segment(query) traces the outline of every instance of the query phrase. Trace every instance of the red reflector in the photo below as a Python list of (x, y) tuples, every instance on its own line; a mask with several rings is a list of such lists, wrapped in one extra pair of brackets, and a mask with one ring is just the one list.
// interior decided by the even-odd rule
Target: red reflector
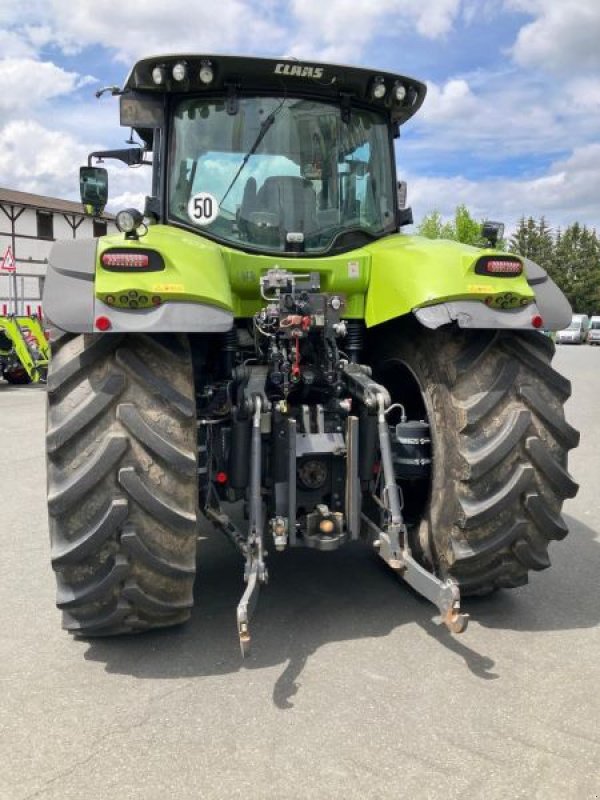
[(109, 330), (111, 327), (111, 322), (109, 318), (105, 316), (98, 316), (95, 321), (95, 327), (99, 330), (103, 332)]
[(103, 254), (101, 258), (103, 265), (107, 267), (121, 267), (144, 268), (149, 267), (149, 259), (148, 254), (124, 251), (126, 252), (108, 252)]
[(216, 473), (215, 478), (216, 482), (222, 485), (228, 482), (228, 477), (227, 473), (223, 471), (220, 471)]
[(161, 304), (162, 300), (160, 296), (153, 296), (151, 300), (152, 304), (157, 306)]
[(533, 327), (537, 329), (541, 328), (543, 325), (543, 318), (539, 315), (534, 315), (532, 318), (531, 322)]

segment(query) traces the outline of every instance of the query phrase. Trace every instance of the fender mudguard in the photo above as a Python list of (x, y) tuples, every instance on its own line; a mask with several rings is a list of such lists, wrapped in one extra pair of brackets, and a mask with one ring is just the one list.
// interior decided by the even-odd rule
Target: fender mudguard
[(365, 313), (366, 324), (370, 327), (412, 312), (425, 326), (432, 328), (455, 321), (462, 327), (532, 329), (532, 319), (540, 315), (544, 329), (555, 330), (565, 327), (571, 319), (571, 309), (565, 297), (543, 269), (530, 260), (516, 256), (525, 265), (521, 275), (509, 276), (480, 275), (474, 270), (481, 256), (506, 256), (506, 253), (489, 249), (481, 249), (448, 240), (431, 240), (423, 237), (400, 234), (388, 237), (370, 246), (371, 266)]
[(479, 301), (471, 300), (451, 301), (413, 310), (414, 315), (425, 327), (434, 328), (455, 321), (461, 328), (484, 329), (488, 328), (527, 330), (532, 330), (532, 320), (537, 317), (541, 318), (541, 327), (549, 331), (557, 331), (568, 327), (572, 317), (572, 308), (563, 293), (542, 267), (529, 259), (523, 258), (528, 282), (535, 294), (535, 300), (524, 308), (510, 309), (493, 309)]
[[(185, 232), (163, 226), (151, 226), (146, 236), (139, 240), (127, 240), (120, 235), (55, 243), (50, 253), (43, 298), (44, 312), (49, 321), (59, 329), (76, 333), (90, 333), (96, 330), (95, 319), (106, 316), (110, 322), (109, 332), (223, 332), (229, 330), (233, 323), (232, 300), (228, 277), (219, 249)], [(117, 272), (103, 269), (100, 258), (105, 250), (135, 250), (137, 246), (160, 253), (165, 267), (160, 271), (144, 272), (138, 269)], [(144, 296), (149, 307), (128, 307), (128, 296)], [(150, 303), (150, 297), (158, 297), (160, 302), (155, 305)]]

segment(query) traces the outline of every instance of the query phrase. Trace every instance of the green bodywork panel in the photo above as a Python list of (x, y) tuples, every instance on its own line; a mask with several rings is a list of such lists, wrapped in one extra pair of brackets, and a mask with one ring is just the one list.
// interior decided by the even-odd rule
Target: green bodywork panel
[(48, 344), (40, 320), (34, 316), (0, 316), (0, 360), (6, 363), (20, 363), (27, 373), (32, 382), (38, 382), (42, 376), (42, 370), (46, 368), (50, 357)]
[(535, 295), (527, 280), (525, 272), (515, 277), (501, 277), (475, 274), (475, 263), (484, 255), (507, 255), (491, 249), (482, 249), (444, 239), (434, 240), (418, 236), (397, 234), (378, 241), (370, 246), (371, 267), (365, 317), (368, 327), (408, 313), (414, 309), (452, 300), (478, 300), (493, 308), (509, 309), (525, 305), (534, 300)]
[[(532, 302), (534, 294), (524, 274), (514, 277), (491, 277), (474, 274), (475, 263), (482, 255), (495, 255), (497, 251), (483, 250), (447, 240), (434, 240), (403, 234), (395, 234), (349, 252), (325, 257), (290, 257), (249, 253), (220, 245), (196, 233), (171, 226), (153, 224), (139, 240), (126, 239), (120, 234), (102, 237), (98, 244), (95, 289), (97, 297), (106, 302), (107, 296), (113, 305), (128, 308), (131, 293), (139, 307), (148, 307), (153, 297), (160, 297), (161, 302), (178, 301), (206, 303), (231, 311), (235, 317), (250, 317), (266, 303), (260, 296), (259, 277), (276, 266), (299, 274), (318, 272), (321, 277), (321, 291), (346, 295), (345, 318), (364, 318), (369, 327), (406, 314), (417, 308), (450, 300), (475, 299), (497, 308), (513, 308)], [(101, 256), (108, 248), (131, 249), (147, 248), (159, 252), (164, 259), (165, 269), (159, 272), (114, 272), (101, 267)]]
[[(149, 227), (147, 234), (138, 240), (124, 238), (123, 233), (102, 237), (98, 241), (95, 288), (97, 297), (105, 301), (107, 296), (115, 296), (115, 306), (128, 307), (128, 301), (121, 302), (120, 297), (126, 298), (129, 292), (136, 292), (138, 296), (147, 298), (149, 304), (152, 296), (159, 296), (163, 302), (178, 301), (205, 303), (231, 310), (233, 306), (233, 298), (221, 248), (209, 240), (173, 226), (155, 225)], [(137, 250), (143, 248), (158, 251), (165, 261), (165, 269), (158, 272), (117, 272), (104, 269), (101, 264), (102, 253), (112, 248)]]

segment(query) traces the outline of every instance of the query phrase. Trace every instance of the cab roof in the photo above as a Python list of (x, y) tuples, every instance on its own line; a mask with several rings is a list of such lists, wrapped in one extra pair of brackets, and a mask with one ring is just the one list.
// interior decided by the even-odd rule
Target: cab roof
[[(124, 85), (124, 92), (146, 92), (154, 94), (177, 93), (234, 94), (238, 92), (272, 92), (278, 95), (289, 93), (317, 97), (351, 105), (353, 101), (389, 113), (393, 123), (402, 124), (415, 114), (422, 104), (426, 93), (425, 84), (413, 78), (380, 70), (309, 61), (300, 61), (288, 58), (272, 59), (250, 57), (195, 54), (172, 54), (144, 58), (134, 65)], [(172, 77), (173, 66), (180, 63), (185, 65), (185, 79), (177, 81)], [(202, 67), (212, 68), (213, 78), (209, 83), (201, 82), (199, 75)], [(163, 67), (165, 79), (161, 85), (157, 85), (152, 77), (155, 67)], [(382, 84), (385, 88), (385, 95), (379, 98), (373, 92), (374, 86)], [(404, 87), (404, 98), (396, 100), (396, 87)]]

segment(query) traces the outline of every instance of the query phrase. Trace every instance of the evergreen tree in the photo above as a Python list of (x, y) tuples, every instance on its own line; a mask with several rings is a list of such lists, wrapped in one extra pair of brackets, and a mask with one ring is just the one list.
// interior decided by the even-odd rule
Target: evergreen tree
[(522, 217), (515, 232), (511, 237), (509, 243), (509, 251), (521, 255), (534, 261), (545, 269), (550, 270), (553, 261), (554, 247), (552, 232), (543, 217), (537, 222), (531, 217), (526, 219)]
[(555, 249), (554, 276), (566, 295), (575, 313), (593, 314), (600, 310), (600, 242), (595, 230), (590, 230), (576, 222), (567, 228), (557, 241)]

